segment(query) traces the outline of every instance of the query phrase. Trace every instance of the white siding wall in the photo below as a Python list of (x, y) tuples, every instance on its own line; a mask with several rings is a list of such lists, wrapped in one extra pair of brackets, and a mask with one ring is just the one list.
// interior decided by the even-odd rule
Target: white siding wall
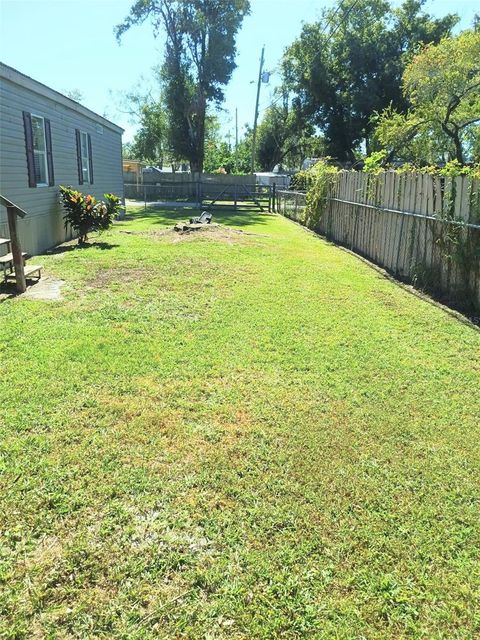
[[(27, 218), (18, 221), (22, 248), (30, 254), (38, 253), (67, 239), (64, 228), (58, 186), (67, 185), (101, 198), (105, 192), (112, 192), (123, 198), (123, 182), (121, 148), (121, 134), (115, 126), (100, 125), (98, 120), (67, 106), (53, 97), (49, 97), (2, 77), (0, 83), (0, 193), (28, 212)], [(54, 170), (55, 186), (29, 188), (23, 119), (23, 110), (50, 119)], [(91, 134), (94, 183), (79, 185), (78, 178), (75, 132), (77, 128)], [(0, 207), (0, 236), (9, 238), (5, 207)]]

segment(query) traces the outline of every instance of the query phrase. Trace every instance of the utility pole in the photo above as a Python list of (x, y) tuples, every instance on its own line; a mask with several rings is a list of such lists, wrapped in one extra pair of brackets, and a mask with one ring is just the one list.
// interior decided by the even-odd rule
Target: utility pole
[(238, 171), (238, 108), (236, 108), (235, 111), (235, 157), (234, 168), (236, 174)]
[(252, 148), (251, 169), (251, 173), (254, 173), (255, 162), (256, 144), (257, 123), (258, 117), (258, 112), (260, 92), (261, 83), (263, 67), (264, 63), (264, 56), (265, 46), (263, 46), (261, 55), (259, 73), (258, 79), (256, 100), (254, 122), (253, 131)]

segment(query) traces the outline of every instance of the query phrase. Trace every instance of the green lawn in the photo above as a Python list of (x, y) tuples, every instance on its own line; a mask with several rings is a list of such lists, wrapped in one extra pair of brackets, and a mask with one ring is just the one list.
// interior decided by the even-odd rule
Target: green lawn
[(480, 393), (480, 332), (384, 278), (363, 262), (280, 217), (260, 214), (216, 216), (216, 220), (246, 232), (183, 238), (162, 231), (189, 213), (161, 211), (138, 212), (84, 249), (63, 250), (41, 258), (47, 273), (65, 280), (63, 302), (45, 302), (11, 298), (0, 304), (0, 441), (1, 445), (0, 638), (226, 639), (471, 639), (480, 634)]

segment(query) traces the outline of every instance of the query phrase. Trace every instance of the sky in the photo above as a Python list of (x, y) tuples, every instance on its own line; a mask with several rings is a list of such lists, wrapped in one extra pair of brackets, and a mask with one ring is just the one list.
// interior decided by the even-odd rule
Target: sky
[[(0, 60), (39, 81), (61, 92), (77, 90), (82, 94), (82, 104), (125, 128), (124, 141), (132, 140), (136, 126), (122, 108), (122, 96), (136, 86), (155, 90), (152, 68), (162, 60), (163, 37), (154, 38), (150, 24), (146, 23), (127, 32), (119, 46), (112, 30), (128, 13), (133, 0), (0, 0)], [(322, 8), (334, 5), (334, 0), (251, 0), (251, 14), (245, 19), (237, 40), (237, 67), (226, 90), (226, 100), (220, 115), (223, 135), (230, 136), (233, 144), (235, 132), (235, 109), (238, 109), (239, 136), (246, 123), (253, 124), (258, 71), (262, 45), (265, 45), (265, 69), (273, 72), (268, 85), (262, 85), (260, 100), (260, 117), (268, 104), (280, 77), (276, 71), (284, 49), (299, 35), (303, 22), (312, 22), (320, 17)], [(462, 17), (457, 30), (469, 27), (475, 13), (479, 11), (479, 0), (428, 0), (424, 9), (438, 17), (454, 11)], [(400, 0), (394, 0), (393, 4), (399, 4)]]

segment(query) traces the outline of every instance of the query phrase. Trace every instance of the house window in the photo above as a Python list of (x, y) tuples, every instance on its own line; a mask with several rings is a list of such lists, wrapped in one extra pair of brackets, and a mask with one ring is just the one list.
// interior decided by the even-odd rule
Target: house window
[(49, 119), (42, 116), (34, 115), (27, 111), (23, 111), (23, 117), (25, 140), (28, 182), (28, 186), (34, 188), (38, 186), (54, 186), (55, 182), (54, 175), (54, 167), (52, 147), (51, 124)]
[(80, 131), (81, 147), (81, 161), (83, 182), (91, 182), (90, 169), (89, 153), (88, 142), (88, 135), (86, 132)]
[(79, 184), (89, 183), (93, 185), (93, 167), (92, 148), (91, 135), (78, 129), (75, 130), (76, 140), (77, 159), (78, 171), (78, 176)]
[(45, 121), (43, 117), (34, 115), (32, 114), (31, 118), (32, 128), (33, 148), (34, 164), (35, 180), (37, 186), (47, 186), (49, 183), (49, 178), (47, 158), (46, 137)]

